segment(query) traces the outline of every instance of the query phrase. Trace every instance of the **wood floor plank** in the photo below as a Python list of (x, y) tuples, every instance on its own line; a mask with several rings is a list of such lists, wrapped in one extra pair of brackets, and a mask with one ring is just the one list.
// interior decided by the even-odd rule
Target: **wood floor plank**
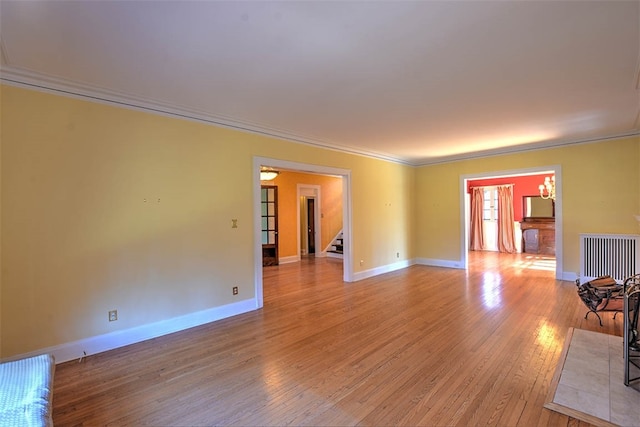
[(522, 255), (470, 253), (469, 271), (415, 265), (405, 269), (353, 283), (342, 283), (342, 266), (340, 260), (321, 258), (264, 268), (264, 309), (88, 357), (56, 366), (53, 418), (56, 426), (225, 425), (495, 425), (513, 426), (582, 425), (574, 419), (542, 408), (569, 328), (573, 327), (622, 335), (621, 320), (604, 314), (602, 328), (595, 317), (584, 319), (586, 310), (577, 297), (574, 283), (554, 280), (552, 270), (538, 268), (549, 260)]

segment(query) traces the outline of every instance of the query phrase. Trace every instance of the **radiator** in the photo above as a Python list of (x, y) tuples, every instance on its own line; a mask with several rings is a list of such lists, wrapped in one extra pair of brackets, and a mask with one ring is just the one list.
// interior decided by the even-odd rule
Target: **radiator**
[(590, 234), (580, 234), (580, 279), (582, 283), (603, 275), (608, 275), (615, 279), (617, 283), (622, 283), (627, 277), (638, 273), (638, 267), (640, 267), (640, 235)]

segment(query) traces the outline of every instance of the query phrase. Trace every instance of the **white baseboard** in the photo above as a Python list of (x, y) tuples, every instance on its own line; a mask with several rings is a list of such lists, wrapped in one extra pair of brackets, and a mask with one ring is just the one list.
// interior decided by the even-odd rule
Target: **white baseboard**
[(413, 261), (408, 260), (382, 266), (374, 268), (369, 270), (366, 270), (359, 272), (353, 274), (353, 281), (357, 281), (376, 276), (382, 274), (402, 269), (408, 267), (414, 263)]
[(431, 266), (438, 267), (452, 268), (459, 269), (464, 269), (463, 263), (459, 261), (443, 260), (433, 259), (421, 258), (417, 258), (415, 261), (416, 264)]
[[(448, 268), (463, 269), (463, 264), (458, 261), (442, 260), (422, 258), (417, 258), (414, 263), (416, 264), (423, 265)], [(578, 278), (578, 274), (574, 272), (562, 272), (562, 276), (560, 280), (574, 282)]]
[(114, 349), (172, 333), (255, 310), (257, 309), (257, 303), (255, 299), (246, 300), (185, 315), (125, 330), (117, 331), (76, 341), (42, 349), (24, 354), (14, 356), (2, 361), (10, 361), (42, 354), (52, 354), (55, 358), (56, 363), (60, 363), (75, 359), (79, 359), (85, 355), (90, 355)]
[(281, 257), (278, 259), (278, 263), (281, 264), (286, 264), (291, 263), (298, 262), (302, 259), (299, 256), (295, 255), (293, 256), (285, 257)]
[(575, 282), (579, 277), (578, 273), (572, 272), (562, 272), (562, 275), (561, 280)]

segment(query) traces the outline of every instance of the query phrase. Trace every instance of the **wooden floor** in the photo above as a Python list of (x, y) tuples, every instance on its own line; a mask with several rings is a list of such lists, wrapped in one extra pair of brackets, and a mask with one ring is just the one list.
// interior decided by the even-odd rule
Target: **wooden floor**
[(133, 345), (56, 366), (53, 415), (55, 426), (85, 426), (304, 425), (417, 425), (585, 426), (576, 420), (542, 408), (569, 326), (622, 336), (622, 321), (605, 312), (601, 328), (593, 315), (584, 321), (585, 310), (577, 296), (574, 283), (553, 280), (553, 261), (492, 253), (482, 256), (471, 252), (469, 271), (418, 266), (353, 283), (342, 283), (342, 261), (328, 258), (306, 259), (299, 263), (264, 268), (264, 309)]

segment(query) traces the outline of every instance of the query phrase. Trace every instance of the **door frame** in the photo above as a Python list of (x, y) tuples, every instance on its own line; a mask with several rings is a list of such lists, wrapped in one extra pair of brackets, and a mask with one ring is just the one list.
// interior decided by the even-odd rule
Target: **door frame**
[(353, 282), (353, 262), (352, 247), (353, 243), (352, 232), (352, 209), (351, 186), (351, 171), (347, 169), (336, 168), (328, 166), (316, 165), (258, 156), (253, 156), (253, 216), (254, 238), (254, 280), (256, 308), (262, 308), (264, 304), (263, 289), (263, 278), (261, 250), (260, 194), (260, 169), (262, 165), (274, 168), (318, 174), (338, 176), (342, 177), (343, 221), (343, 234), (345, 241), (343, 257), (343, 282)]
[[(297, 184), (297, 198), (299, 206), (300, 204), (301, 197), (312, 198), (315, 200), (314, 207), (315, 248), (315, 256), (318, 256), (323, 253), (321, 246), (321, 224), (320, 220), (321, 190), (321, 185), (301, 184)], [(300, 219), (300, 208), (297, 217), (297, 228), (298, 232), (297, 235), (298, 259), (302, 257), (301, 247), (302, 235), (301, 237), (302, 229)]]
[(556, 189), (555, 212), (555, 235), (556, 257), (556, 265), (555, 278), (558, 280), (564, 280), (563, 263), (563, 227), (562, 176), (560, 164), (545, 166), (526, 168), (516, 170), (498, 171), (472, 174), (460, 175), (460, 230), (462, 230), (461, 237), (461, 260), (462, 268), (468, 270), (469, 232), (470, 210), (470, 201), (466, 189), (468, 180), (482, 179), (515, 176), (534, 175), (547, 173), (555, 175)]

